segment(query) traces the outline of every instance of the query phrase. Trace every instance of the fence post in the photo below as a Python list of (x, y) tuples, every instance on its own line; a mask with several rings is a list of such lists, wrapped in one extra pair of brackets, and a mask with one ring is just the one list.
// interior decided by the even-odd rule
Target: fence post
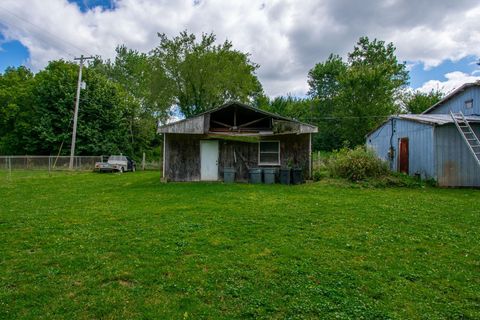
[(8, 157), (8, 161), (9, 173), (9, 179), (11, 179), (11, 157)]
[(142, 169), (144, 172), (145, 168), (145, 152), (143, 152), (142, 161)]

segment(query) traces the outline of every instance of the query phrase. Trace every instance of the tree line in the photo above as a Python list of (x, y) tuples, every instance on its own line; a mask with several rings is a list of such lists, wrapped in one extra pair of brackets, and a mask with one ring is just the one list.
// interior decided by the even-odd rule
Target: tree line
[(329, 151), (345, 147), (353, 147), (365, 143), (365, 135), (384, 121), (391, 115), (405, 113), (421, 113), (443, 97), (443, 93), (437, 90), (426, 93), (409, 89), (409, 76), (406, 64), (397, 60), (394, 44), (375, 39), (371, 41), (368, 37), (361, 37), (345, 60), (337, 54), (331, 54), (325, 61), (317, 63), (308, 73), (308, 97), (301, 99), (290, 97), (279, 97), (272, 100), (267, 99), (261, 103), (261, 107), (317, 125), (319, 133), (314, 136), (313, 150), (325, 150)]
[[(249, 54), (234, 49), (229, 40), (217, 45), (215, 34), (203, 34), (198, 38), (185, 31), (171, 38), (159, 33), (159, 44), (147, 54), (121, 46), (117, 47), (115, 59), (104, 60), (99, 56), (84, 69), (86, 88), (82, 90), (77, 135), (77, 155), (126, 154), (139, 158), (144, 151), (149, 156), (155, 156), (160, 152), (161, 138), (155, 131), (158, 122), (164, 122), (173, 116), (192, 116), (233, 100), (251, 104), (260, 108), (317, 125), (320, 132), (314, 137), (314, 150), (332, 150), (345, 145), (352, 146), (364, 143), (364, 135), (392, 114), (406, 112), (419, 113), (443, 97), (440, 92), (421, 93), (407, 90), (408, 74), (405, 63), (398, 62), (393, 44), (361, 37), (345, 62), (340, 56), (332, 54), (328, 59), (315, 65), (307, 74), (309, 90), (306, 98), (287, 96), (271, 99), (266, 96), (256, 74), (259, 65), (251, 61)], [(78, 66), (72, 62), (57, 60), (51, 62), (41, 71), (34, 73), (26, 67), (8, 68), (0, 76), (0, 154), (67, 155), (69, 151)]]

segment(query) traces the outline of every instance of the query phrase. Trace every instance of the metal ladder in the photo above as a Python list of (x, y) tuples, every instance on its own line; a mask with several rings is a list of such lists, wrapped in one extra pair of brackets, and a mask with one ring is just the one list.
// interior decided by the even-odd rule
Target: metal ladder
[(472, 129), (470, 125), (462, 112), (454, 113), (450, 111), (451, 116), (454, 121), (457, 128), (466, 143), (473, 155), (478, 165), (480, 166), (480, 141)]

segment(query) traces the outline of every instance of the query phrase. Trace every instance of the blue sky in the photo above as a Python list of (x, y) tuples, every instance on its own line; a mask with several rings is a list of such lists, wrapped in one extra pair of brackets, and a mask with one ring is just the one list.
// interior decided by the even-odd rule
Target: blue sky
[(351, 51), (356, 40), (363, 35), (395, 43), (399, 61), (406, 61), (410, 68), (410, 86), (427, 91), (434, 88), (449, 91), (465, 82), (480, 80), (479, 66), (475, 63), (480, 55), (480, 40), (475, 30), (480, 30), (480, 3), (472, 0), (444, 1), (425, 0), (412, 7), (408, 0), (385, 1), (380, 4), (375, 0), (365, 0), (358, 3), (344, 0), (322, 0), (322, 6), (315, 0), (265, 0), (260, 3), (256, 0), (231, 1), (217, 0), (179, 0), (175, 1), (137, 0), (3, 0), (0, 4), (0, 73), (10, 66), (26, 65), (35, 71), (41, 70), (50, 60), (63, 58), (69, 60), (82, 53), (100, 55), (105, 58), (113, 58), (115, 46), (122, 44), (146, 53), (158, 43), (157, 31), (172, 36), (185, 29), (198, 35), (202, 32), (215, 32), (219, 41), (230, 39), (236, 49), (251, 53), (251, 60), (261, 65), (257, 73), (268, 95), (274, 96), (290, 94), (303, 97), (308, 89), (307, 80), (308, 71), (314, 64), (325, 60), (331, 52), (344, 56)]
[(436, 67), (425, 69), (423, 64), (417, 64), (413, 66), (410, 70), (410, 86), (414, 88), (419, 88), (426, 82), (430, 80), (438, 80), (442, 81), (446, 80), (445, 74), (452, 72), (458, 71), (469, 74), (479, 69), (476, 63), (479, 59), (474, 56), (469, 56), (467, 57), (455, 62), (448, 60), (445, 61)]
[(0, 72), (3, 72), (7, 67), (12, 66), (18, 66), (26, 64), (28, 59), (29, 55), (28, 49), (24, 46), (20, 42), (16, 40), (4, 42), (5, 40), (2, 34), (0, 32)]
[[(2, 72), (8, 67), (13, 66), (15, 67), (23, 65), (28, 65), (29, 51), (27, 47), (23, 45), (20, 41), (16, 40), (6, 40), (2, 32), (0, 32), (0, 72)], [(81, 12), (85, 12), (94, 8), (99, 7), (105, 10), (113, 10), (115, 7), (114, 2), (110, 0), (69, 0), (69, 2), (77, 4)], [(2, 26), (1, 21), (0, 22), (0, 31)]]
[(115, 5), (113, 1), (107, 0), (69, 0), (69, 2), (76, 3), (79, 7), (82, 12), (85, 12), (92, 8), (99, 7), (106, 10), (110, 10), (115, 8)]

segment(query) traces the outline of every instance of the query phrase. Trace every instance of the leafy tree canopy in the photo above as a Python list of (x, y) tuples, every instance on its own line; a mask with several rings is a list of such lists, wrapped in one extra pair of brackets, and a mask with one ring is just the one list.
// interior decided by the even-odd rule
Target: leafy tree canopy
[[(50, 62), (45, 69), (34, 75), (26, 68), (10, 69), (0, 78), (0, 103), (2, 113), (8, 113), (8, 117), (2, 117), (2, 121), (9, 122), (7, 126), (10, 130), (10, 135), (2, 132), (2, 152), (10, 154), (38, 154), (43, 155), (56, 154), (64, 144), (61, 154), (68, 154), (71, 136), (73, 112), (78, 72), (78, 65), (60, 60)], [(131, 146), (128, 141), (127, 128), (125, 117), (128, 111), (128, 100), (125, 93), (119, 85), (110, 81), (103, 75), (92, 68), (85, 67), (83, 78), (87, 84), (86, 89), (82, 91), (77, 134), (77, 146), (76, 155), (96, 155), (131, 151)], [(10, 92), (11, 96), (3, 93)]]
[(164, 34), (159, 34), (160, 43), (152, 52), (151, 60), (152, 74), (151, 81), (152, 100), (166, 109), (174, 105), (178, 106), (186, 118), (218, 106), (230, 100), (234, 100), (242, 102), (251, 102), (257, 96), (262, 93), (262, 87), (255, 74), (258, 65), (250, 61), (249, 55), (233, 49), (232, 43), (228, 41), (218, 45), (214, 44), (216, 39), (214, 34), (203, 34), (197, 42), (196, 36), (185, 31), (171, 39)]
[[(249, 55), (233, 49), (232, 42), (216, 43), (215, 34), (204, 34), (198, 39), (185, 31), (176, 37), (169, 38), (163, 34), (159, 34), (160, 44), (149, 53), (144, 53), (122, 46), (117, 47), (115, 59), (102, 60), (99, 56), (90, 65), (85, 67), (83, 79), (87, 84), (87, 88), (82, 90), (77, 135), (77, 154), (108, 154), (122, 152), (140, 158), (142, 151), (154, 157), (159, 151), (160, 138), (156, 133), (157, 120), (166, 121), (173, 107), (178, 107), (185, 116), (191, 116), (222, 104), (230, 99), (248, 103), (262, 94), (262, 88), (255, 74), (258, 65), (250, 61)], [(51, 62), (47, 67), (36, 74), (24, 67), (7, 69), (0, 77), (0, 154), (56, 154), (63, 144), (62, 154), (68, 153), (72, 128), (72, 120), (78, 73), (78, 65), (60, 60)]]
[(31, 111), (31, 93), (34, 83), (34, 74), (28, 69), (24, 67), (7, 68), (3, 75), (0, 73), (0, 154), (14, 154), (19, 147), (25, 144), (25, 137), (24, 133), (28, 130), (30, 124), (28, 116)]
[(419, 114), (423, 112), (441, 100), (445, 96), (441, 91), (432, 89), (431, 91), (426, 93), (419, 91), (408, 91), (404, 93), (401, 99), (406, 113)]
[[(315, 111), (317, 119), (325, 118), (319, 125), (319, 134), (316, 140), (316, 146), (323, 149), (333, 149), (338, 148), (345, 144), (352, 146), (364, 143), (364, 136), (389, 115), (401, 111), (398, 102), (401, 92), (408, 83), (409, 76), (405, 63), (399, 63), (395, 55), (395, 48), (392, 43), (385, 44), (385, 42), (375, 39), (371, 41), (366, 37), (361, 37), (348, 57), (347, 61), (336, 55), (332, 55), (324, 62), (319, 63), (310, 70), (308, 82), (310, 87), (309, 93), (310, 97), (318, 101), (318, 107)], [(327, 118), (336, 120), (327, 120)]]

